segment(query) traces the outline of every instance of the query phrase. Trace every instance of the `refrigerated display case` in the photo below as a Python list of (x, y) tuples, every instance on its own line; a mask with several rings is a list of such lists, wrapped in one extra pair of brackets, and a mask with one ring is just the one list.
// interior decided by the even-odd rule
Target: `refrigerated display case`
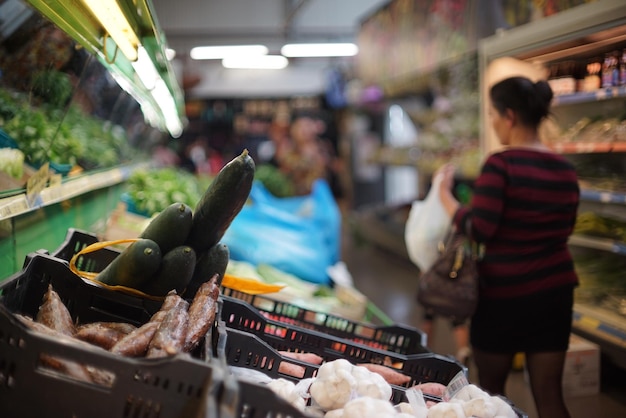
[[(517, 59), (519, 64), (505, 70), (507, 75), (527, 75), (532, 78), (548, 78), (556, 93), (552, 108), (552, 117), (542, 129), (544, 142), (567, 157), (577, 168), (580, 180), (581, 200), (575, 232), (570, 241), (570, 245), (581, 284), (576, 292), (573, 322), (574, 331), (600, 344), (603, 354), (622, 367), (626, 367), (626, 238), (622, 231), (626, 221), (626, 189), (623, 181), (626, 168), (626, 86), (617, 82), (610, 86), (594, 85), (600, 76), (598, 67), (599, 57), (626, 49), (626, 3), (620, 0), (603, 0), (582, 5), (526, 25), (499, 33), (483, 40), (479, 46), (481, 81), (481, 94), (485, 97), (493, 73), (489, 73), (489, 65), (497, 59)], [(487, 123), (485, 101), (481, 109), (481, 146), (485, 155), (499, 148), (494, 134)], [(572, 67), (569, 73), (558, 73), (555, 68)]]
[[(97, 231), (119, 201), (124, 182), (133, 171), (149, 163), (151, 149), (179, 134), (185, 121), (182, 93), (166, 53), (167, 46), (149, 0), (108, 2), (79, 1), (0, 0), (0, 276), (4, 277), (20, 269), (26, 253), (61, 243), (68, 227), (77, 227)], [(129, 24), (121, 36), (115, 24)], [(107, 18), (96, 8), (108, 4)], [(130, 47), (122, 46), (130, 39)]]

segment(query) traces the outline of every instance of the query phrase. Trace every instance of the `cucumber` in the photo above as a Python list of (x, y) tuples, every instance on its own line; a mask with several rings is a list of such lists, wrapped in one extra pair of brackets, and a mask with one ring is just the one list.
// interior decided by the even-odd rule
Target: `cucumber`
[(192, 223), (192, 210), (188, 205), (178, 202), (172, 204), (159, 213), (154, 218), (142, 232), (139, 238), (144, 238), (153, 240), (159, 245), (162, 254), (165, 254), (174, 248), (184, 244), (191, 229)]
[(152, 240), (148, 239), (139, 239), (126, 248), (115, 258), (96, 276), (96, 280), (108, 285), (120, 285), (132, 288), (137, 289), (152, 276), (156, 273), (160, 266), (162, 257), (160, 248), (158, 244)]
[(218, 281), (218, 286), (220, 285), (229, 263), (230, 255), (229, 249), (227, 245), (223, 243), (218, 243), (198, 257), (192, 278), (186, 289), (184, 294), (185, 298), (189, 299), (194, 297), (199, 287), (205, 282), (211, 279), (214, 274), (219, 274)]
[(143, 284), (139, 290), (153, 296), (166, 296), (171, 290), (175, 290), (178, 295), (182, 294), (187, 286), (193, 274), (196, 263), (196, 253), (192, 248), (186, 245), (182, 245), (171, 250), (162, 257), (161, 265), (158, 270), (148, 281)]
[(193, 213), (192, 227), (186, 242), (199, 254), (204, 252), (218, 243), (236, 216), (240, 211), (248, 199), (254, 178), (255, 164), (246, 149), (240, 154), (225, 165), (215, 177), (195, 207)]

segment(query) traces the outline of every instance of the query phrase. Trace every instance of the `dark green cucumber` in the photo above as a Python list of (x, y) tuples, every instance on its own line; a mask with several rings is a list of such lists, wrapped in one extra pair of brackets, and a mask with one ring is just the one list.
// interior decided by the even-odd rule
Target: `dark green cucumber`
[(230, 257), (230, 253), (227, 245), (223, 243), (217, 243), (207, 251), (200, 255), (197, 260), (193, 276), (184, 293), (185, 298), (189, 299), (194, 297), (199, 287), (205, 282), (211, 279), (214, 274), (219, 274), (218, 285), (220, 285), (227, 268)]
[(158, 244), (152, 240), (148, 239), (141, 239), (131, 244), (126, 248), (115, 258), (96, 276), (96, 280), (109, 285), (120, 285), (132, 288), (137, 289), (154, 275), (160, 267), (162, 257), (160, 248)]
[(190, 246), (182, 245), (171, 250), (162, 257), (161, 265), (158, 270), (140, 289), (143, 292), (153, 296), (165, 296), (169, 291), (174, 290), (180, 295), (182, 294), (192, 277), (196, 263), (196, 253)]
[(240, 211), (248, 199), (254, 178), (255, 164), (245, 149), (241, 154), (233, 159), (220, 170), (211, 183), (194, 209), (192, 227), (186, 243), (195, 249), (198, 254), (202, 253), (218, 243), (236, 216)]
[(140, 238), (150, 239), (156, 242), (160, 247), (162, 254), (165, 254), (174, 248), (184, 244), (188, 236), (191, 229), (193, 216), (191, 207), (183, 203), (173, 203), (155, 216), (145, 229), (141, 233)]

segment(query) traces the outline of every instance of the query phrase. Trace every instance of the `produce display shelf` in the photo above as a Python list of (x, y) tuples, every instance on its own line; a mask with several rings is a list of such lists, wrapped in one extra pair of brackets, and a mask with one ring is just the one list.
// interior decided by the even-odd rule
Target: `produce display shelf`
[(626, 243), (610, 239), (593, 237), (581, 235), (572, 235), (569, 239), (568, 243), (571, 245), (605, 251), (621, 255), (626, 255)]
[[(5, 280), (0, 287), (0, 406), (0, 416), (37, 416), (45, 409), (47, 417), (106, 418), (156, 417), (175, 418), (207, 416), (259, 418), (270, 417), (298, 418), (304, 415), (265, 386), (234, 379), (225, 362), (224, 349), (217, 334), (217, 325), (212, 328), (199, 348), (188, 354), (184, 353), (169, 357), (152, 359), (123, 357), (93, 346), (30, 330), (14, 314), (35, 317), (48, 286), (52, 285), (78, 324), (99, 321), (125, 322), (136, 325), (144, 324), (160, 306), (161, 302), (114, 292), (82, 279), (69, 270), (67, 263), (47, 254), (33, 253), (28, 258), (23, 269)], [(60, 371), (53, 370), (42, 365), (43, 358), (59, 359), (106, 374), (110, 378), (105, 382), (79, 381)]]
[[(199, 358), (206, 350), (199, 350), (199, 355), (180, 354), (170, 358), (152, 359), (127, 358), (87, 344), (82, 344), (30, 330), (14, 314), (35, 317), (49, 285), (58, 293), (75, 321), (82, 323), (101, 321), (125, 322), (135, 325), (143, 324), (160, 307), (160, 303), (114, 292), (86, 282), (70, 271), (67, 265), (52, 257), (40, 253), (32, 256), (24, 269), (5, 280), (0, 288), (0, 378), (0, 411), (3, 416), (36, 416), (44, 410), (49, 417), (82, 417), (99, 418), (142, 416), (177, 417), (194, 415), (200, 408), (215, 407), (220, 392), (223, 370), (212, 358)], [(45, 366), (42, 360), (47, 358), (68, 362), (105, 375), (108, 379), (88, 381), (79, 380), (59, 370)]]
[(554, 151), (565, 154), (580, 154), (597, 153), (620, 152), (626, 152), (626, 141), (622, 142), (614, 142), (609, 141), (605, 142), (560, 142), (548, 144)]
[(424, 352), (426, 344), (426, 335), (418, 329), (398, 324), (378, 326), (363, 322), (358, 322), (328, 313), (313, 311), (286, 302), (273, 299), (269, 296), (261, 295), (251, 295), (224, 287), (223, 292), (224, 297), (228, 297), (244, 301), (256, 308), (268, 319), (305, 328), (312, 329), (378, 348), (404, 354)]
[[(346, 319), (336, 315), (312, 311), (287, 302), (274, 300), (267, 296), (261, 295), (251, 295), (228, 288), (221, 288), (224, 295), (247, 301), (276, 320), (281, 320), (353, 339), (366, 342), (373, 345), (401, 353), (422, 352), (426, 343), (426, 337), (424, 333), (414, 328), (393, 324), (389, 318), (370, 302), (366, 308), (366, 312), (375, 317), (380, 319), (388, 325), (377, 326)], [(67, 232), (65, 241), (50, 255), (68, 262), (74, 255), (87, 246), (98, 242), (98, 236), (71, 227)], [(119, 253), (115, 250), (107, 248), (97, 252), (81, 255), (76, 261), (76, 265), (80, 270), (93, 272), (102, 271)]]
[(574, 327), (596, 335), (609, 342), (626, 350), (626, 327), (622, 318), (615, 312), (609, 312), (600, 308), (581, 304), (576, 304), (574, 308), (573, 323)]
[[(233, 329), (250, 333), (255, 335), (278, 351), (291, 351), (316, 354), (326, 361), (330, 361), (342, 358), (355, 364), (362, 363), (369, 363), (390, 365), (411, 378), (407, 385), (419, 383), (426, 381), (446, 384), (456, 375), (460, 372), (467, 374), (467, 368), (451, 357), (435, 354), (424, 347), (422, 352), (410, 354), (401, 354), (373, 347), (314, 330), (286, 324), (265, 318), (261, 312), (246, 302), (232, 298), (222, 297), (221, 314), (221, 319), (229, 330)], [(425, 368), (427, 363), (434, 363), (438, 366)]]
[(581, 194), (580, 196), (582, 200), (597, 202), (605, 203), (620, 204), (626, 204), (626, 193), (613, 192), (593, 190), (591, 189), (581, 189)]
[(25, 193), (18, 194), (0, 199), (0, 220), (11, 218), (41, 207), (58, 203), (95, 190), (108, 187), (125, 181), (133, 171), (143, 166), (145, 164), (132, 164), (134, 165), (122, 166), (74, 178), (67, 178), (60, 184), (44, 188), (38, 196), (29, 196)]
[[(315, 377), (319, 366), (281, 355), (272, 345), (258, 336), (248, 332), (226, 327), (219, 334), (221, 339), (225, 339), (223, 355), (228, 365), (247, 368), (259, 371), (274, 379), (281, 378), (297, 383), (303, 379)], [(433, 353), (420, 356), (415, 362), (420, 365), (414, 368), (414, 372), (411, 383), (405, 386), (391, 385), (392, 391), (391, 402), (396, 405), (402, 402), (409, 402), (406, 393), (407, 389), (417, 383), (432, 382), (432, 376), (439, 376), (443, 377), (436, 383), (447, 385), (463, 368), (454, 368), (446, 358)], [(514, 411), (519, 418), (529, 418), (526, 413), (512, 405)], [(424, 398), (429, 401), (441, 402), (441, 398), (424, 393)], [(290, 365), (290, 370), (299, 372), (297, 376), (285, 373), (286, 368), (280, 367), (286, 363)]]

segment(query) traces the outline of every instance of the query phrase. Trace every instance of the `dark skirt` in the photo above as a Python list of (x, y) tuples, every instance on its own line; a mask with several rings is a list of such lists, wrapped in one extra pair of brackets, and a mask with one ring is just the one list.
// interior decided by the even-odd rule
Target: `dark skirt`
[(471, 321), (470, 339), (473, 347), (482, 351), (500, 353), (567, 351), (572, 323), (572, 314), (574, 294), (574, 286), (567, 286), (522, 297), (499, 300), (480, 300), (477, 309)]

